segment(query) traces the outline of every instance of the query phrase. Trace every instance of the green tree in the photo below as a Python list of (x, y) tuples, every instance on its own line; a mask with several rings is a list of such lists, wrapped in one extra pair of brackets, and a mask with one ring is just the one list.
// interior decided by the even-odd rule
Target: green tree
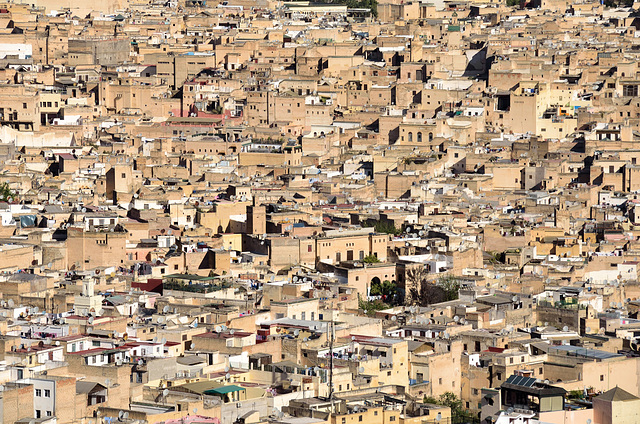
[(16, 193), (11, 190), (7, 182), (0, 184), (0, 200), (3, 201), (7, 201), (10, 199), (15, 200), (16, 196)]
[(364, 256), (363, 262), (368, 264), (375, 263), (380, 263), (381, 261), (374, 255), (369, 255), (365, 257)]
[(451, 409), (452, 419), (452, 423), (462, 423), (477, 422), (477, 417), (463, 407), (462, 401), (452, 392), (445, 392), (436, 399), (432, 397), (424, 396), (424, 403), (431, 403), (446, 406)]
[(393, 298), (396, 294), (397, 290), (397, 286), (393, 283), (388, 280), (386, 280), (381, 283), (376, 281), (377, 282), (372, 283), (370, 290), (370, 294), (373, 296), (383, 296), (389, 298)]
[(374, 230), (378, 233), (383, 233), (388, 234), (397, 235), (401, 234), (402, 230), (397, 228), (391, 223), (384, 221), (368, 219), (368, 220), (364, 221), (363, 226), (366, 227), (374, 227)]
[(459, 295), (460, 283), (454, 276), (444, 276), (440, 277), (436, 283), (436, 285), (444, 290), (445, 294), (445, 301), (448, 301), (458, 299)]
[(389, 306), (380, 300), (371, 301), (367, 301), (361, 298), (360, 298), (358, 302), (358, 308), (367, 312), (365, 313), (370, 316), (374, 316), (376, 311), (383, 310), (389, 308)]

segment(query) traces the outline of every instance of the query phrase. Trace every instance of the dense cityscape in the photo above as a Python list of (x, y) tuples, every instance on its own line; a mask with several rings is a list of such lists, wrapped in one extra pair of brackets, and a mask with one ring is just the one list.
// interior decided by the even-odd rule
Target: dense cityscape
[(0, 3), (0, 424), (640, 424), (640, 3), (552, 0), (338, 0), (330, 1), (214, 0), (31, 0)]

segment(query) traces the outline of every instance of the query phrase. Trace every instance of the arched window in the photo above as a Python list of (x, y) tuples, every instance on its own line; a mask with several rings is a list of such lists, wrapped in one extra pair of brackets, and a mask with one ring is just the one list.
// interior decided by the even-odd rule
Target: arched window
[(433, 139), (433, 133), (430, 132), (428, 135), (429, 142), (430, 141), (434, 140)]
[(417, 134), (417, 142), (422, 142), (422, 134), (423, 133), (419, 132)]
[(411, 142), (413, 141), (413, 134), (414, 133), (410, 132), (408, 134), (408, 141)]

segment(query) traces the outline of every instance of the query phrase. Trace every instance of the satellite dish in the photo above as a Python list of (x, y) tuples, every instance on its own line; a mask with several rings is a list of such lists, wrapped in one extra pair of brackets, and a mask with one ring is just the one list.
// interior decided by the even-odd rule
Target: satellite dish
[(162, 323), (165, 321), (165, 318), (161, 316), (157, 318), (157, 323), (161, 324)]
[(165, 312), (165, 314), (169, 312), (170, 309), (168, 305), (166, 305), (165, 307), (164, 305), (163, 312), (164, 314)]
[(162, 344), (166, 344), (167, 341), (166, 338), (162, 338), (161, 342)]
[(232, 329), (229, 331), (230, 335), (233, 335), (235, 332), (236, 331)]
[(152, 341), (154, 343), (158, 342), (157, 341), (157, 336), (153, 338)]
[(454, 315), (454, 320), (456, 323), (460, 321), (460, 317), (456, 315), (455, 317)]
[(230, 373), (226, 373), (225, 377), (228, 381), (230, 378)]
[(293, 278), (293, 282), (297, 282), (298, 280), (298, 276), (294, 276)]
[(195, 346), (194, 343), (191, 343), (190, 345), (190, 349), (194, 349)]
[(358, 371), (361, 373), (363, 373), (365, 371), (364, 367), (359, 367)]
[(227, 330), (227, 326), (226, 325), (222, 325), (221, 328), (221, 329), (223, 332)]
[(586, 327), (585, 330), (586, 333), (590, 333), (591, 332), (591, 328), (590, 327)]
[(11, 299), (9, 299), (8, 302), (8, 306), (9, 308), (13, 308), (15, 306), (15, 302)]
[(121, 421), (124, 417), (124, 413), (123, 411), (119, 411), (118, 417)]
[(92, 316), (88, 318), (87, 323), (90, 325), (92, 325), (94, 321), (94, 317)]
[(162, 393), (163, 397), (167, 397), (169, 393), (169, 390), (165, 388)]
[(392, 321), (396, 321), (397, 318), (394, 314), (391, 318)]
[(298, 336), (300, 332), (297, 328), (295, 331), (294, 329), (294, 336)]
[(129, 412), (125, 412), (123, 418), (126, 419), (129, 417)]
[(215, 332), (219, 333), (221, 332), (221, 328), (220, 326), (216, 326), (214, 329)]
[(355, 335), (354, 337), (353, 335), (351, 338), (352, 341), (355, 341), (356, 339)]
[(137, 364), (139, 365), (137, 366), (141, 366), (144, 365), (144, 361), (142, 359), (138, 359)]
[(570, 329), (569, 328), (568, 326), (564, 326), (563, 329), (564, 332), (566, 332)]
[(225, 365), (225, 373), (228, 373), (230, 369), (231, 368), (227, 365), (226, 367)]
[(513, 302), (517, 302), (518, 300), (517, 294), (516, 296), (515, 294), (512, 298)]

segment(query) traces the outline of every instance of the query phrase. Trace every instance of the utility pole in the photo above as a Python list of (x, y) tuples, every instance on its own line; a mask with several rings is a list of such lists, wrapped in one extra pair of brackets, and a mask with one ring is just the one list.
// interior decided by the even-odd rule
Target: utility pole
[[(330, 322), (329, 337), (329, 348), (330, 348), (329, 352), (330, 356), (329, 365), (330, 369), (329, 378), (329, 399), (332, 400), (333, 396), (333, 388), (334, 390), (333, 383), (333, 348), (335, 333), (333, 315)], [(333, 407), (332, 410), (333, 413)]]

